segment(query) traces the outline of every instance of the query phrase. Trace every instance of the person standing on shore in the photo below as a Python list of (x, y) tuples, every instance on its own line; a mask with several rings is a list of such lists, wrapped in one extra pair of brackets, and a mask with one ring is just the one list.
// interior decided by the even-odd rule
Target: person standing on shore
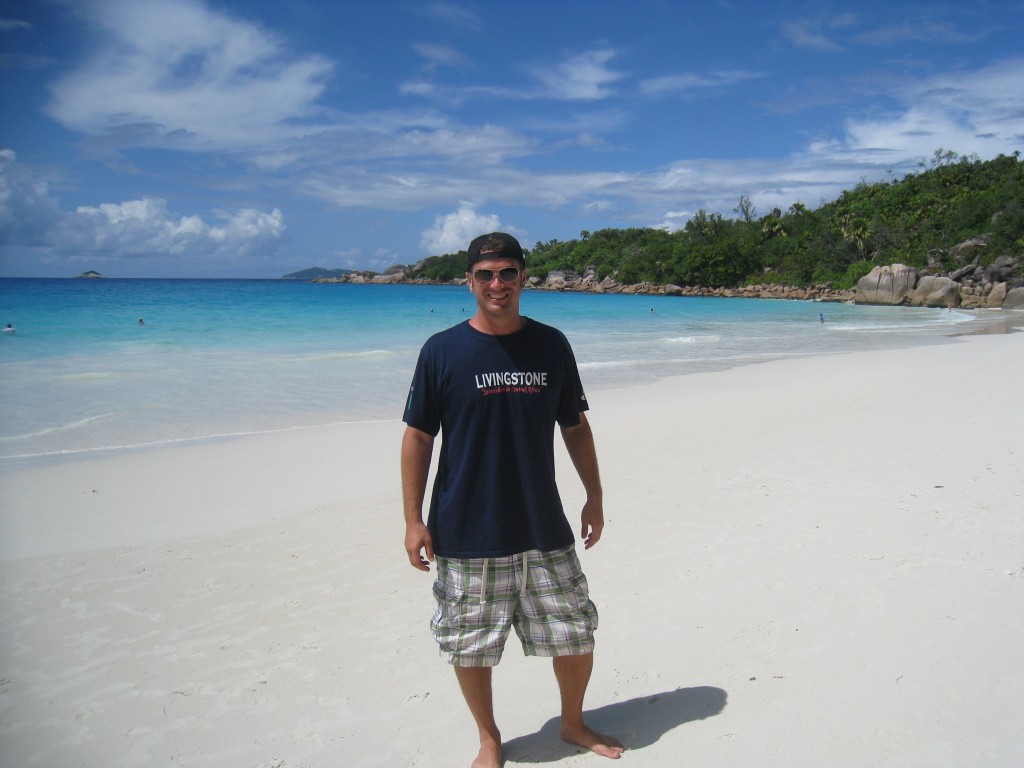
[[(434, 560), (438, 569), (433, 589), (437, 604), (431, 624), (442, 657), (453, 666), (461, 691), (478, 728), (480, 748), (472, 768), (497, 768), (501, 763), (501, 736), (495, 720), (492, 701), (492, 667), (498, 663), (511, 628), (516, 629), (526, 655), (551, 656), (561, 699), (561, 739), (610, 758), (619, 758), (625, 749), (616, 739), (595, 732), (583, 721), (583, 701), (593, 667), (594, 631), (599, 620), (576, 554), (573, 531), (564, 513), (555, 481), (553, 432), (556, 423), (588, 497), (580, 518), (585, 550), (599, 543), (604, 527), (602, 492), (593, 435), (584, 412), (588, 409), (572, 350), (562, 332), (521, 315), (519, 304), (526, 279), (525, 258), (518, 240), (502, 232), (474, 238), (467, 252), (467, 280), (477, 305), (474, 317), (430, 338), (421, 350), (405, 410), (401, 461), (406, 550), (410, 565), (424, 572)], [(434, 440), (439, 431), (443, 436), (427, 524), (421, 514)]]

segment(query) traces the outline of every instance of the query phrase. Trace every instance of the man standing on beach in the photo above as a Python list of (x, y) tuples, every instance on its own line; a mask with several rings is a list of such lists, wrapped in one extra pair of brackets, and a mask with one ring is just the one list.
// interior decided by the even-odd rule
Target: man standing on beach
[[(425, 572), (436, 557), (437, 573), (433, 591), (438, 604), (430, 625), (443, 658), (454, 666), (458, 683), (479, 731), (480, 749), (473, 768), (495, 768), (501, 764), (501, 739), (492, 707), (492, 667), (499, 662), (510, 629), (515, 628), (527, 655), (553, 656), (554, 673), (561, 693), (561, 738), (609, 758), (620, 758), (624, 747), (615, 739), (595, 732), (583, 722), (583, 699), (591, 675), (597, 614), (576, 554), (573, 531), (562, 509), (554, 474), (554, 427), (556, 423), (588, 496), (580, 518), (585, 550), (599, 542), (604, 525), (601, 487), (593, 436), (584, 412), (588, 408), (571, 349), (562, 332), (520, 315), (519, 305), (526, 278), (525, 257), (518, 241), (506, 233), (493, 233), (475, 238), (467, 251), (467, 280), (478, 304), (473, 318), (430, 338), (422, 348), (403, 417), (406, 424), (401, 460), (407, 555), (412, 566)], [(427, 524), (423, 523), (422, 510), (434, 439), (440, 431), (442, 442)]]

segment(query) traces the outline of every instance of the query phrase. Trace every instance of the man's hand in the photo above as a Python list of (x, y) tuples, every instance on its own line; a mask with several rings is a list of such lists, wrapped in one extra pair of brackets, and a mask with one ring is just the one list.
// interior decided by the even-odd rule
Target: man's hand
[(592, 431), (585, 413), (579, 413), (580, 423), (573, 427), (563, 427), (561, 431), (567, 450), (586, 491), (587, 499), (581, 514), (581, 537), (584, 541), (585, 549), (589, 549), (600, 540), (604, 526), (603, 501), (597, 458)]
[(403, 437), (401, 456), (401, 469), (403, 496), (403, 513), (406, 524), (405, 547), (410, 564), (419, 570), (429, 571), (429, 562), (434, 560), (432, 541), (429, 531), (422, 521), (422, 510), (434, 438), (429, 434), (409, 426)]
[(588, 549), (595, 545), (600, 540), (604, 526), (603, 505), (601, 501), (594, 501), (588, 500), (583, 508), (581, 516), (581, 537), (584, 541), (584, 548)]
[(429, 531), (423, 522), (407, 525), (405, 540), (405, 548), (411, 565), (421, 571), (429, 571), (429, 563), (434, 560), (432, 541)]

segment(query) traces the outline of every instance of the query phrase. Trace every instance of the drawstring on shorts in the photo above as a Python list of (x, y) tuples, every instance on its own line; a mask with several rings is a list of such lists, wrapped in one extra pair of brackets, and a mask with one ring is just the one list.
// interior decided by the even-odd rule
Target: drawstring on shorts
[(520, 596), (525, 596), (527, 588), (528, 570), (529, 570), (528, 561), (528, 552), (523, 552), (523, 572), (522, 583), (520, 591)]
[[(483, 558), (483, 562), (481, 574), (481, 581), (479, 603), (484, 604), (487, 602), (486, 597), (490, 558)], [(522, 582), (519, 592), (521, 596), (525, 596), (527, 591), (529, 567), (529, 559), (528, 552), (523, 552)]]

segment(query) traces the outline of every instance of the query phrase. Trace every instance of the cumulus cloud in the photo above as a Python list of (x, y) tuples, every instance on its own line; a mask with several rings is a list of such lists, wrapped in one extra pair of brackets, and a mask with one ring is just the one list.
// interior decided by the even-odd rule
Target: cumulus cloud
[(129, 3), (112, 0), (98, 0), (80, 5), (78, 12), (101, 30), (105, 45), (89, 60), (54, 83), (48, 113), (65, 127), (91, 135), (119, 134), (128, 143), (185, 148), (237, 147), (299, 135), (314, 129), (309, 123), (316, 113), (316, 101), (333, 66), (323, 57), (314, 55), (291, 56), (279, 39), (256, 25), (213, 11), (194, 0), (139, 0)]
[(435, 218), (434, 225), (423, 232), (420, 243), (421, 248), (431, 255), (439, 255), (449, 253), (456, 253), (467, 248), (472, 239), (481, 234), (504, 229), (499, 217), (495, 215), (478, 213), (472, 205), (464, 202), (456, 211)]
[(276, 209), (268, 213), (247, 209), (219, 214), (217, 223), (209, 224), (197, 215), (177, 217), (169, 211), (165, 200), (148, 198), (139, 200), (80, 207), (72, 214), (66, 215), (52, 237), (54, 244), (62, 250), (97, 252), (117, 258), (160, 255), (176, 256), (189, 255), (224, 256), (233, 257), (244, 256), (281, 237), (285, 228), (281, 211)]
[(50, 194), (49, 183), (31, 168), (17, 161), (16, 153), (9, 149), (2, 149), (0, 153), (0, 245), (18, 244), (32, 247), (44, 245), (49, 231), (60, 219), (61, 215), (58, 203)]
[(282, 212), (276, 208), (268, 212), (248, 208), (209, 214), (210, 222), (195, 214), (180, 216), (171, 212), (164, 199), (150, 198), (79, 207), (72, 211), (63, 211), (45, 179), (32, 168), (18, 162), (13, 150), (0, 150), (0, 245), (37, 248), (54, 254), (100, 254), (106, 259), (197, 256), (232, 259), (275, 249), (286, 228)]

